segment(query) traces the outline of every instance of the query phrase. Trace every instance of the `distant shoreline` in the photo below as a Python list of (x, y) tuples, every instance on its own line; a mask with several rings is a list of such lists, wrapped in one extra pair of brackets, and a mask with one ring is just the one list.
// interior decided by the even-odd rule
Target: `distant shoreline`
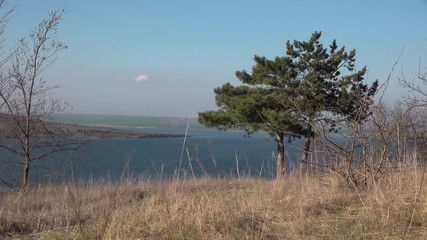
[(89, 140), (108, 139), (133, 139), (156, 138), (179, 138), (186, 136), (183, 134), (159, 133), (155, 133), (140, 131), (134, 131), (126, 129), (122, 129), (122, 126), (104, 125), (82, 125), (78, 124), (58, 123), (51, 123), (62, 130), (68, 132), (70, 137), (77, 139)]
[(86, 126), (87, 125), (101, 126), (102, 125), (114, 127), (127, 127), (131, 128), (135, 127), (148, 128), (181, 129), (185, 129), (189, 123), (192, 128), (201, 129), (206, 128), (198, 122), (197, 118), (164, 117), (144, 116), (111, 115), (95, 114), (65, 114), (57, 113), (52, 116), (51, 121), (56, 122), (68, 124), (74, 124)]

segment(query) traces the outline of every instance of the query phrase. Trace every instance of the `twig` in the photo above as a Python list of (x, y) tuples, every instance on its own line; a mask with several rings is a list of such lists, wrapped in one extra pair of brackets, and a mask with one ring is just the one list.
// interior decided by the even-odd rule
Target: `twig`
[(184, 152), (185, 147), (186, 143), (187, 136), (190, 124), (190, 115), (189, 115), (186, 127), (186, 129), (183, 142), (181, 154), (180, 160), (178, 168), (178, 173), (177, 177), (178, 179), (180, 178), (180, 174), (181, 168)]

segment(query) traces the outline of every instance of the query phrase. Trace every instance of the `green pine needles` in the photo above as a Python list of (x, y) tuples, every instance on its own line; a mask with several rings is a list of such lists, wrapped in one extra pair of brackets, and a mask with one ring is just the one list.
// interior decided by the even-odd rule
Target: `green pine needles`
[(347, 121), (362, 122), (369, 114), (369, 107), (373, 102), (373, 97), (377, 91), (378, 81), (374, 82), (371, 86), (364, 82), (366, 67), (359, 70), (355, 69), (355, 61), (356, 50), (346, 52), (344, 47), (339, 48), (335, 40), (327, 47), (320, 43), (321, 32), (314, 32), (308, 41), (286, 41), (286, 55), (271, 60), (260, 56), (254, 56), (255, 63), (250, 74), (246, 70), (236, 72), (236, 76), (243, 84), (239, 86), (234, 86), (229, 83), (214, 89), (218, 110), (199, 113), (199, 121), (203, 124), (210, 127), (217, 127), (224, 130), (231, 128), (237, 128), (245, 130), (249, 134), (258, 131), (265, 131), (274, 136), (278, 148), (277, 161), (277, 177), (283, 177), (285, 172), (284, 165), (284, 137), (305, 137), (304, 153), (301, 161), (303, 169), (307, 159), (316, 124), (321, 121), (333, 127), (338, 115)]

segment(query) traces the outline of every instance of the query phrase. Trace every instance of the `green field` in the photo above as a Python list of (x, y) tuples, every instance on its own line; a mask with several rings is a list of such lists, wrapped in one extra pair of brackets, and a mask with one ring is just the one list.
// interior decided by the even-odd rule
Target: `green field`
[[(188, 118), (168, 117), (159, 117), (137, 116), (109, 115), (95, 114), (55, 114), (51, 119), (56, 122), (84, 125), (105, 125), (127, 127), (137, 127), (158, 128), (181, 129), (185, 129), (188, 122)], [(196, 129), (200, 129), (204, 128), (197, 120), (196, 118), (190, 118), (190, 124), (191, 128)]]

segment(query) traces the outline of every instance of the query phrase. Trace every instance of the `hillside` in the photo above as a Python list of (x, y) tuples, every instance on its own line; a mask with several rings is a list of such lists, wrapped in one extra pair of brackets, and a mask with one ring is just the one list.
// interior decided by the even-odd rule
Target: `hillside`
[(125, 179), (119, 183), (112, 183), (108, 181), (80, 183), (65, 183), (59, 186), (40, 186), (23, 195), (18, 193), (0, 195), (0, 237), (10, 237), (14, 239), (214, 239), (399, 239), (424, 239), (427, 235), (427, 186), (423, 184), (424, 178), (423, 170), (416, 167), (409, 167), (386, 176), (380, 181), (366, 189), (357, 191), (344, 185), (335, 175), (322, 175), (303, 177), (292, 175), (281, 181), (271, 181), (252, 178), (216, 179), (210, 178), (201, 178), (181, 180), (143, 180), (136, 182), (130, 179)]

